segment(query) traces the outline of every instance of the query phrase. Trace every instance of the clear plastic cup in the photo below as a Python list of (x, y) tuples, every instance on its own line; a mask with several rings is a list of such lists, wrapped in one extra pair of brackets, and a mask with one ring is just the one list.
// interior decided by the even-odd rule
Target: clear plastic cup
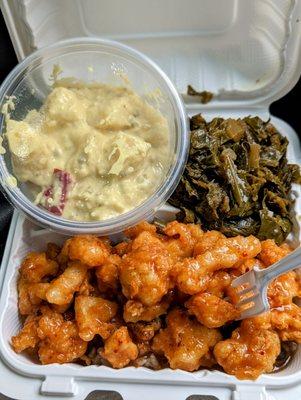
[[(26, 216), (40, 225), (67, 235), (73, 234), (92, 233), (102, 235), (108, 235), (117, 233), (137, 223), (141, 220), (150, 218), (154, 213), (170, 196), (178, 184), (185, 165), (189, 146), (188, 121), (184, 106), (176, 89), (169, 79), (153, 61), (137, 51), (120, 43), (96, 38), (78, 38), (60, 42), (54, 45), (40, 49), (29, 56), (17, 66), (8, 76), (0, 88), (0, 108), (7, 102), (8, 97), (14, 96), (15, 109), (11, 113), (11, 119), (22, 120), (30, 109), (39, 109), (51, 89), (51, 82), (50, 78), (54, 65), (59, 65), (64, 77), (71, 77), (88, 82), (94, 81), (113, 84), (117, 81), (121, 84), (120, 80), (123, 75), (128, 78), (133, 89), (141, 96), (147, 93), (159, 89), (164, 99), (160, 104), (159, 109), (167, 119), (169, 127), (170, 155), (170, 164), (164, 181), (148, 199), (130, 211), (113, 218), (101, 221), (85, 222), (72, 221), (53, 214), (34, 204), (27, 189), (27, 184), (21, 184), (15, 187), (8, 183), (13, 172), (10, 157), (10, 153), (4, 137), (3, 143), (6, 153), (0, 156), (0, 178), (3, 190), (9, 200), (15, 208), (23, 212)], [(5, 133), (5, 117), (0, 115), (1, 134)]]

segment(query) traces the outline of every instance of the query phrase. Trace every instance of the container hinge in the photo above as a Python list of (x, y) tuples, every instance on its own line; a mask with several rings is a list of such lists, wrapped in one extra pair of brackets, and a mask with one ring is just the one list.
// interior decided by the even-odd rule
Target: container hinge
[(74, 396), (77, 392), (77, 385), (73, 377), (66, 377), (54, 375), (52, 376), (47, 376), (41, 385), (40, 392), (42, 395), (55, 396), (70, 397)]
[(244, 384), (242, 385), (236, 385), (236, 390), (233, 392), (232, 396), (232, 400), (274, 400), (274, 398), (266, 392), (266, 390), (264, 386), (257, 385), (253, 384), (253, 385)]

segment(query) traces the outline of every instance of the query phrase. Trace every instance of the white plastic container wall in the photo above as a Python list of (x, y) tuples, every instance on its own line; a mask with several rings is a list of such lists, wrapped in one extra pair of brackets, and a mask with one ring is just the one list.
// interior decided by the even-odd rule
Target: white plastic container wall
[[(203, 112), (208, 119), (215, 116), (232, 117), (244, 116), (252, 114), (268, 118), (270, 104), (288, 92), (296, 82), (301, 73), (300, 38), (301, 30), (299, 21), (301, 13), (300, 1), (283, 0), (275, 2), (270, 0), (238, 1), (198, 0), (174, 1), (120, 0), (76, 0), (55, 1), (40, 0), (38, 4), (33, 0), (21, 1), (3, 1), (3, 10), (18, 56), (22, 58), (34, 49), (71, 36), (100, 36), (119, 40), (136, 48), (153, 58), (165, 71), (176, 85), (180, 93), (186, 93), (187, 83), (199, 90), (209, 90), (216, 94), (214, 100), (205, 107), (184, 96), (189, 113)], [(203, 371), (192, 373), (171, 370), (151, 371), (143, 368), (135, 369), (131, 367), (117, 370), (106, 367), (84, 367), (73, 365), (56, 365), (42, 366), (35, 364), (23, 355), (16, 355), (8, 343), (20, 324), (17, 309), (16, 276), (20, 260), (32, 245), (37, 249), (48, 240), (61, 241), (57, 235), (36, 228), (21, 217), (15, 216), (12, 225), (0, 274), (1, 297), (0, 302), (0, 350), (3, 361), (0, 365), (1, 383), (7, 396), (22, 399), (44, 399), (50, 396), (61, 399), (68, 395), (77, 400), (85, 399), (92, 391), (114, 390), (121, 394), (125, 400), (152, 399), (168, 399), (183, 400), (192, 394), (213, 395), (220, 400), (279, 400), (284, 398), (295, 400), (301, 399), (301, 348), (287, 368), (275, 374), (264, 375), (255, 382), (240, 381), (221, 372)], [(273, 118), (272, 122), (290, 141), (288, 156), (290, 162), (301, 163), (300, 143), (294, 130), (283, 121)], [(296, 205), (296, 217), (300, 220), (301, 209), (299, 189)], [(299, 242), (299, 233), (296, 227), (294, 234), (295, 243)], [(169, 219), (171, 214), (166, 212)]]

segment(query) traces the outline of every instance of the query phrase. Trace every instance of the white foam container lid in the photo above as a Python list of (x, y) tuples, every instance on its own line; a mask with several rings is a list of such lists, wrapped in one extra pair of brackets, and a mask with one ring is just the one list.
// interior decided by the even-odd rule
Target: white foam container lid
[[(270, 104), (287, 93), (297, 81), (301, 72), (301, 1), (294, 0), (161, 0), (1, 0), (1, 6), (19, 61), (35, 49), (69, 37), (82, 36), (99, 36), (119, 40), (143, 52), (155, 60), (173, 81), (181, 93), (186, 93), (188, 83), (198, 90), (208, 90), (215, 93), (214, 100), (206, 105), (199, 104), (195, 99), (184, 96), (189, 114), (201, 112), (209, 119), (216, 116), (229, 117), (241, 117), (252, 114), (268, 119)], [(19, 330), (20, 323), (18, 315), (16, 281), (18, 268), (23, 257), (31, 249), (41, 250), (47, 241), (63, 241), (58, 235), (37, 227), (15, 212), (13, 218), (0, 272), (0, 393), (15, 399), (62, 399), (69, 396), (77, 400), (88, 399), (110, 399), (110, 395), (101, 395), (101, 391), (114, 391), (120, 393), (124, 400), (152, 399), (163, 400), (184, 400), (191, 395), (211, 395), (220, 400), (281, 400), (285, 397), (291, 400), (299, 400), (301, 396), (301, 345), (293, 360), (286, 369), (274, 374), (264, 375), (254, 382), (238, 380), (221, 372), (203, 370), (193, 373), (176, 370), (153, 371), (143, 368), (136, 369), (131, 367), (117, 370), (102, 366), (55, 365), (43, 366), (34, 363), (23, 355), (16, 355), (10, 347), (10, 337)], [(288, 160), (301, 165), (301, 154), (300, 143), (294, 130), (282, 120), (272, 117), (272, 123), (289, 139)], [(297, 221), (301, 219), (300, 188), (295, 187)], [(160, 214), (168, 218), (172, 215), (172, 209), (163, 209)], [(293, 238), (295, 242), (299, 242), (299, 230), (296, 226)]]

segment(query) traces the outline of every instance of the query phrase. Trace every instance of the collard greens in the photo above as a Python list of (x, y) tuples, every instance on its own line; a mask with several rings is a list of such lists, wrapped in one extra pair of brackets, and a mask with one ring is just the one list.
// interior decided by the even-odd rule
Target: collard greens
[(276, 129), (269, 121), (265, 122), (258, 117), (247, 117), (243, 119), (231, 119), (215, 118), (208, 124), (199, 113), (191, 118), (191, 144), (188, 162), (180, 183), (171, 198), (170, 203), (181, 209), (178, 219), (188, 223), (201, 223), (202, 227), (209, 230), (216, 229), (229, 236), (254, 234), (261, 239), (273, 238), (279, 244), (283, 242), (292, 229), (291, 211), (292, 203), (290, 192), (292, 182), (301, 183), (300, 172), (298, 165), (288, 164), (286, 154), (288, 141)]
[(213, 97), (213, 93), (212, 93), (208, 91), (200, 91), (202, 92), (197, 91), (190, 85), (188, 85), (187, 89), (187, 93), (189, 96), (193, 96), (197, 97), (202, 104), (206, 104), (211, 101)]

